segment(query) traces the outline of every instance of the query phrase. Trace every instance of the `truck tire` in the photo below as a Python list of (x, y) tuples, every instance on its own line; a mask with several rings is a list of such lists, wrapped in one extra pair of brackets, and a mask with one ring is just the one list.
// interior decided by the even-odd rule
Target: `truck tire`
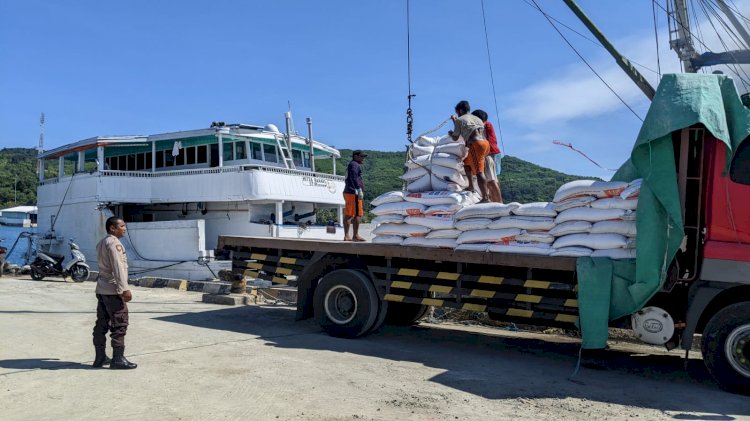
[(723, 389), (735, 393), (750, 394), (750, 302), (740, 302), (726, 307), (715, 314), (708, 322), (703, 332), (702, 351), (704, 362), (708, 370)]
[(386, 324), (401, 326), (408, 326), (414, 324), (425, 315), (429, 308), (428, 306), (416, 304), (395, 302), (389, 302), (385, 319)]
[(349, 338), (355, 338), (364, 334), (371, 328), (376, 320), (379, 308), (378, 297), (372, 282), (366, 274), (361, 271), (348, 269), (339, 269), (326, 274), (320, 281), (315, 291), (314, 298), (314, 308), (315, 318), (323, 329), (331, 336)]

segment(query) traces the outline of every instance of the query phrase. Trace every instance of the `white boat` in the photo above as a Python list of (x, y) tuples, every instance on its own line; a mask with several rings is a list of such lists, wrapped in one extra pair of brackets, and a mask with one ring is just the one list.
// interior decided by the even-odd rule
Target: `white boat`
[[(335, 175), (335, 161), (341, 154), (334, 148), (295, 134), (281, 134), (274, 125), (260, 126), (237, 124), (212, 123), (210, 128), (144, 136), (106, 136), (89, 138), (39, 154), (38, 218), (39, 246), (49, 251), (65, 254), (66, 238), (73, 238), (96, 270), (95, 244), (105, 236), (104, 222), (110, 215), (122, 216), (128, 225), (128, 235), (122, 239), (128, 254), (131, 277), (149, 276), (193, 280), (213, 278), (219, 269), (231, 269), (231, 262), (214, 256), (219, 234), (343, 240), (342, 221), (344, 177)], [(315, 164), (322, 159), (332, 160), (334, 174), (314, 172)], [(330, 221), (318, 221), (316, 217), (322, 209), (329, 209)], [(287, 112), (287, 128), (291, 117)]]
[(13, 226), (29, 227), (36, 226), (37, 220), (37, 206), (18, 206), (1, 210), (0, 211), (0, 224), (4, 225)]

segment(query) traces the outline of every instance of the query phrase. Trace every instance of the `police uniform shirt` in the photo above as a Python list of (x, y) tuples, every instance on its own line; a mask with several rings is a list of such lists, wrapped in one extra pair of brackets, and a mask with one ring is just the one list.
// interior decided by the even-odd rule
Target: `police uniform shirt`
[(125, 250), (119, 239), (115, 236), (110, 234), (99, 242), (96, 247), (99, 270), (99, 275), (96, 288), (96, 293), (104, 295), (119, 295), (129, 289), (128, 284), (128, 264)]

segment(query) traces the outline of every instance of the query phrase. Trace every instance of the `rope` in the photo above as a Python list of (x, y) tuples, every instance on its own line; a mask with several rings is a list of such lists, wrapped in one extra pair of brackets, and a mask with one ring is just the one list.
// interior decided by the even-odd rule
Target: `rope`
[(593, 163), (600, 168), (610, 171), (614, 172), (618, 170), (614, 169), (606, 168), (601, 165), (592, 159), (587, 155), (583, 152), (573, 147), (574, 146), (570, 143), (565, 143), (561, 141), (557, 140), (553, 140), (552, 143), (561, 146), (567, 147), (583, 156), (591, 162)]
[(481, 1), (482, 13), (482, 18), (483, 22), (486, 45), (489, 67), (494, 104), (496, 113), (498, 136), (500, 141), (503, 154), (507, 154), (503, 141), (502, 130), (500, 124), (499, 111), (496, 92), (494, 78), (494, 74), (492, 66), (487, 28), (485, 13), (484, 0)]
[(657, 69), (657, 75), (659, 82), (661, 78), (660, 58), (658, 33), (657, 26), (657, 15), (655, 6), (652, 1), (652, 8), (654, 27), (655, 41), (656, 47)]
[(411, 64), (410, 41), (410, 0), (407, 0), (406, 5), (407, 29), (407, 74), (408, 94), (407, 98), (408, 102), (407, 115), (406, 122), (407, 120), (407, 139), (410, 145), (412, 142), (413, 120), (413, 114), (411, 106), (411, 99), (416, 96), (412, 93), (411, 86)]

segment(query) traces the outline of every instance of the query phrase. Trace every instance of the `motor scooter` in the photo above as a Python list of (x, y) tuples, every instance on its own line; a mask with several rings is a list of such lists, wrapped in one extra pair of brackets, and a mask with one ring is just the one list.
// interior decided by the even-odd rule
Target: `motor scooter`
[(65, 262), (65, 256), (37, 250), (35, 260), (30, 264), (31, 276), (33, 280), (41, 280), (46, 276), (62, 276), (64, 279), (69, 276), (76, 282), (82, 282), (89, 278), (90, 268), (83, 253), (80, 250), (78, 245), (74, 243), (72, 237), (69, 241), (71, 255), (71, 259)]

